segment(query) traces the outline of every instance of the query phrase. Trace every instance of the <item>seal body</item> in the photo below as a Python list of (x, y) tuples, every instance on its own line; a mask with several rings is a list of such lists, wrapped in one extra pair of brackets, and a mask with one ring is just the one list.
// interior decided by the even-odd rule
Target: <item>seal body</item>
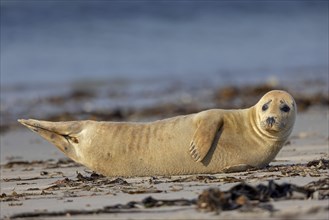
[(268, 93), (254, 106), (248, 109), (232, 110), (211, 109), (194, 114), (180, 116), (148, 123), (114, 122), (81, 121), (63, 122), (54, 122), (40, 121), (31, 119), (19, 121), (54, 144), (69, 157), (95, 171), (108, 176), (136, 176), (173, 175), (211, 173), (215, 173), (231, 171), (242, 171), (252, 167), (264, 167), (272, 161), (284, 144), (291, 132), (295, 121), (296, 107), (294, 100), (289, 94), (283, 91), (274, 90)]

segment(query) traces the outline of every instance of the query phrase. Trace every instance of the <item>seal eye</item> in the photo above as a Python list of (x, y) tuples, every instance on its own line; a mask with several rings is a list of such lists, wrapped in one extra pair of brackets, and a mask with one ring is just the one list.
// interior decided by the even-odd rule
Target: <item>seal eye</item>
[(289, 112), (290, 111), (290, 107), (287, 105), (282, 106), (281, 109), (280, 107), (281, 111), (285, 112)]
[(268, 108), (268, 104), (264, 104), (262, 107), (262, 111), (266, 111)]

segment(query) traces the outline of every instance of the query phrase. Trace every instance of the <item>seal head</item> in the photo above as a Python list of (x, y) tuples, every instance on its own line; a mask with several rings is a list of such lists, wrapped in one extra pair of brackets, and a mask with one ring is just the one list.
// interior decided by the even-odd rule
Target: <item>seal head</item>
[(278, 90), (274, 90), (265, 94), (259, 101), (255, 106), (256, 110), (256, 120), (259, 127), (262, 133), (268, 136), (274, 136), (278, 137), (285, 138), (289, 136), (292, 130), (295, 120), (297, 112), (296, 104), (292, 96), (284, 91)]

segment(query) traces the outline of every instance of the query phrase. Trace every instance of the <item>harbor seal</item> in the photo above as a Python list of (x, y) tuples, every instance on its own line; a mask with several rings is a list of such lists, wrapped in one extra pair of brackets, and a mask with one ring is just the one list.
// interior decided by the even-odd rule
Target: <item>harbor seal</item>
[(210, 174), (222, 172), (243, 171), (251, 167), (260, 168), (269, 164), (275, 157), (287, 140), (293, 129), (297, 110), (293, 97), (285, 91), (274, 90), (267, 93), (252, 107), (245, 109), (232, 110), (212, 109), (193, 114), (185, 115), (147, 123), (118, 122), (77, 121), (65, 122), (52, 122), (35, 120), (31, 119), (18, 121), (55, 145), (70, 158), (101, 174), (108, 176), (121, 176), (125, 177), (140, 176), (198, 174), (206, 173)]

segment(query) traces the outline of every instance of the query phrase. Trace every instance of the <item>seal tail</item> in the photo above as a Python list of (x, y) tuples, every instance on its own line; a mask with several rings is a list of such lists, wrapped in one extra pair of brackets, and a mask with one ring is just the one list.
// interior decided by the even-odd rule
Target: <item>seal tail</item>
[(45, 139), (53, 144), (68, 156), (74, 160), (76, 160), (75, 145), (73, 144), (78, 144), (79, 142), (78, 138), (78, 134), (81, 130), (82, 126), (81, 127), (81, 122), (76, 121), (62, 122), (56, 122), (42, 121), (31, 119), (19, 119), (18, 122), (25, 126), (34, 132), (35, 132), (41, 136)]

